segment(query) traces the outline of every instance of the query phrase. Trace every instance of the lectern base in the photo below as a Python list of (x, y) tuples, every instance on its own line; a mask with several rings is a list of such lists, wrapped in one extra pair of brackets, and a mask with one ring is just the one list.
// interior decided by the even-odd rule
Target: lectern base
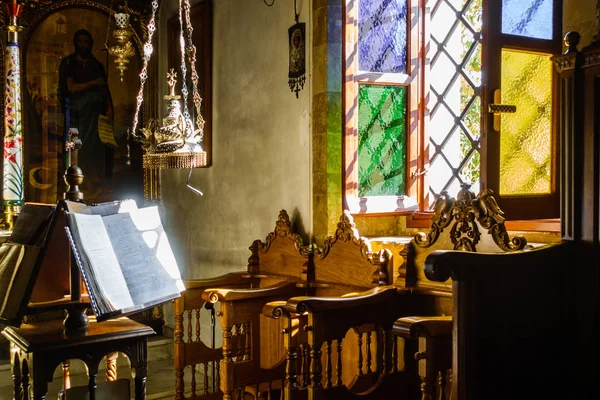
[(89, 321), (87, 316), (86, 311), (89, 305), (85, 304), (72, 304), (65, 310), (67, 315), (63, 322), (66, 332), (74, 331), (79, 332), (86, 329)]

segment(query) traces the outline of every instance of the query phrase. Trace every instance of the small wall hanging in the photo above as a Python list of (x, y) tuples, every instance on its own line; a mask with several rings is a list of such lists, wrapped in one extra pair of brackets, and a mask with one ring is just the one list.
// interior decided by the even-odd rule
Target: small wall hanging
[(294, 0), (294, 11), (296, 24), (289, 28), (289, 79), (288, 81), (291, 92), (295, 92), (297, 99), (299, 91), (303, 89), (305, 82), (305, 74), (306, 70), (305, 65), (305, 23), (299, 23), (299, 15), (296, 11), (296, 0)]

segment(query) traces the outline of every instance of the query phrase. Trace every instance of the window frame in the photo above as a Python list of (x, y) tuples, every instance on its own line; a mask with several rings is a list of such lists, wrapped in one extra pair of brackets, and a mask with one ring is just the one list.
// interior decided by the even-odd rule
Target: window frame
[[(429, 96), (429, 61), (427, 57), (427, 47), (429, 43), (429, 10), (425, 0), (407, 0), (407, 74), (404, 80), (392, 79), (386, 74), (365, 73), (358, 71), (358, 4), (360, 0), (344, 0), (342, 11), (342, 75), (344, 80), (342, 88), (343, 148), (343, 207), (355, 215), (396, 215), (422, 213), (428, 214), (431, 197), (427, 176), (429, 165), (429, 136), (427, 130), (429, 115), (427, 104)], [(358, 87), (360, 83), (379, 84), (402, 84), (407, 86), (406, 179), (406, 196), (384, 196), (358, 197)], [(528, 49), (555, 55), (561, 53), (562, 15), (562, 0), (554, 0), (553, 22), (554, 27), (552, 40), (534, 39), (501, 34), (501, 1), (483, 0), (482, 29), (482, 54), (481, 105), (480, 174), (481, 190), (490, 188), (499, 199), (499, 135), (489, 135), (493, 122), (492, 115), (487, 113), (487, 106), (493, 98), (493, 89), (500, 86), (489, 85), (490, 74), (499, 77), (499, 65), (491, 66), (489, 46), (501, 46), (512, 49)], [(527, 220), (557, 217), (559, 212), (558, 159), (558, 90), (555, 71), (553, 73), (552, 172), (551, 195), (503, 196), (501, 202), (502, 209), (513, 219)], [(496, 51), (500, 52), (502, 47), (497, 47)], [(491, 34), (494, 29), (499, 34)]]
[[(558, 169), (559, 165), (559, 97), (558, 76), (556, 71), (552, 65), (552, 90), (553, 102), (552, 107), (551, 158), (551, 178), (549, 194), (526, 195), (501, 195), (500, 190), (500, 134), (493, 131), (493, 115), (485, 112), (483, 116), (483, 134), (485, 138), (482, 142), (481, 155), (481, 187), (493, 190), (496, 199), (502, 207), (503, 211), (513, 219), (520, 220), (527, 220), (559, 217), (560, 212), (559, 179)], [(562, 0), (553, 0), (553, 39), (536, 39), (502, 33), (502, 3), (489, 0), (483, 0), (484, 21), (489, 21), (483, 26), (484, 44), (482, 55), (482, 61), (486, 66), (486, 76), (483, 89), (484, 97), (483, 102), (486, 106), (493, 101), (494, 89), (500, 88), (501, 70), (501, 53), (503, 49), (534, 52), (551, 56), (560, 54), (562, 49)]]
[[(343, 207), (353, 214), (413, 213), (418, 208), (419, 200), (422, 196), (422, 176), (417, 172), (423, 170), (423, 165), (417, 162), (422, 146), (423, 119), (419, 114), (418, 99), (423, 88), (419, 83), (418, 74), (424, 60), (419, 33), (424, 20), (420, 16), (419, 0), (407, 0), (407, 74), (375, 73), (358, 71), (358, 0), (343, 1), (342, 26), (343, 43), (342, 48), (343, 78), (342, 108), (344, 139), (343, 153), (344, 185)], [(358, 162), (357, 158), (358, 146), (358, 98), (359, 84), (365, 84), (407, 87), (406, 173), (405, 179), (407, 195), (401, 196), (376, 196), (358, 197)]]

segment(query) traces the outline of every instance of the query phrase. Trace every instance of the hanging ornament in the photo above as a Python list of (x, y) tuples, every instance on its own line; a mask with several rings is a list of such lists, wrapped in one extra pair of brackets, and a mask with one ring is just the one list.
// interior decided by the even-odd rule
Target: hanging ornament
[(299, 91), (303, 89), (305, 82), (305, 74), (306, 70), (305, 65), (305, 23), (299, 23), (299, 15), (296, 11), (296, 1), (294, 1), (294, 11), (296, 24), (289, 28), (288, 32), (289, 36), (289, 78), (288, 83), (291, 91), (295, 92), (297, 99)]
[[(153, 51), (152, 38), (155, 29), (155, 17), (158, 6), (158, 1), (154, 0), (152, 14), (148, 28), (148, 39), (144, 47), (144, 56), (142, 70), (140, 74), (140, 90), (137, 97), (137, 105), (134, 117), (132, 132), (133, 137), (141, 143), (144, 150), (143, 163), (144, 168), (156, 169), (171, 168), (194, 168), (206, 166), (206, 155), (200, 143), (203, 135), (204, 121), (200, 112), (202, 100), (197, 89), (198, 76), (195, 69), (196, 55), (196, 49), (192, 42), (192, 27), (190, 17), (190, 5), (189, 0), (179, 0), (179, 21), (181, 26), (179, 39), (181, 59), (181, 79), (182, 85), (181, 96), (175, 93), (175, 86), (177, 75), (173, 69), (166, 75), (169, 86), (169, 94), (163, 97), (167, 104), (167, 115), (160, 123), (155, 119), (150, 119), (144, 128), (137, 132), (138, 118), (143, 97), (144, 85), (147, 79), (147, 66)], [(196, 121), (192, 119), (188, 106), (189, 91), (187, 86), (188, 64), (191, 70), (192, 96), (196, 114)], [(191, 188), (188, 182), (188, 187), (200, 194), (195, 188)]]
[(114, 15), (117, 27), (113, 32), (113, 36), (116, 42), (117, 43), (109, 47), (109, 53), (114, 59), (116, 66), (116, 68), (119, 72), (121, 81), (123, 81), (125, 71), (129, 62), (129, 60), (135, 53), (131, 40), (132, 33), (129, 22), (130, 15), (126, 13), (117, 13)]

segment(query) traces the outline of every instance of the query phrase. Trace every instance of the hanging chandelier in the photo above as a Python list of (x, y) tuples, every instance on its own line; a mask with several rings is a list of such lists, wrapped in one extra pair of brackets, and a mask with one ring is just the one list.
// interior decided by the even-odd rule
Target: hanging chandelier
[[(164, 98), (167, 103), (167, 114), (160, 123), (154, 118), (150, 118), (146, 126), (137, 131), (138, 121), (141, 104), (143, 100), (143, 91), (147, 76), (148, 64), (153, 53), (152, 38), (156, 29), (155, 18), (158, 7), (158, 0), (153, 0), (151, 18), (148, 24), (148, 36), (144, 48), (142, 68), (140, 75), (140, 86), (132, 129), (133, 137), (141, 143), (144, 150), (143, 161), (144, 168), (154, 169), (187, 168), (194, 168), (206, 166), (206, 153), (200, 144), (203, 136), (204, 126), (204, 120), (201, 114), (201, 99), (198, 89), (198, 76), (195, 69), (196, 57), (196, 49), (192, 42), (192, 27), (190, 17), (190, 5), (189, 0), (179, 0), (179, 10), (180, 34), (179, 41), (181, 65), (180, 69), (182, 86), (181, 95), (175, 94), (175, 84), (177, 75), (173, 69), (166, 75), (170, 91)], [(192, 83), (192, 97), (195, 115), (195, 120), (192, 119), (188, 105), (189, 90), (187, 86), (188, 76), (188, 64), (190, 69), (190, 79)], [(200, 192), (190, 186), (188, 177), (188, 187), (200, 194)]]
[[(129, 63), (129, 60), (135, 53), (131, 40), (132, 32), (129, 22), (130, 15), (124, 12), (122, 13), (115, 13), (114, 16), (117, 28), (112, 32), (116, 43), (109, 47), (108, 48), (110, 56), (114, 57), (114, 63), (116, 64), (116, 68), (119, 72), (120, 80), (123, 81), (125, 72)], [(125, 2), (125, 9), (127, 9), (127, 2)]]

